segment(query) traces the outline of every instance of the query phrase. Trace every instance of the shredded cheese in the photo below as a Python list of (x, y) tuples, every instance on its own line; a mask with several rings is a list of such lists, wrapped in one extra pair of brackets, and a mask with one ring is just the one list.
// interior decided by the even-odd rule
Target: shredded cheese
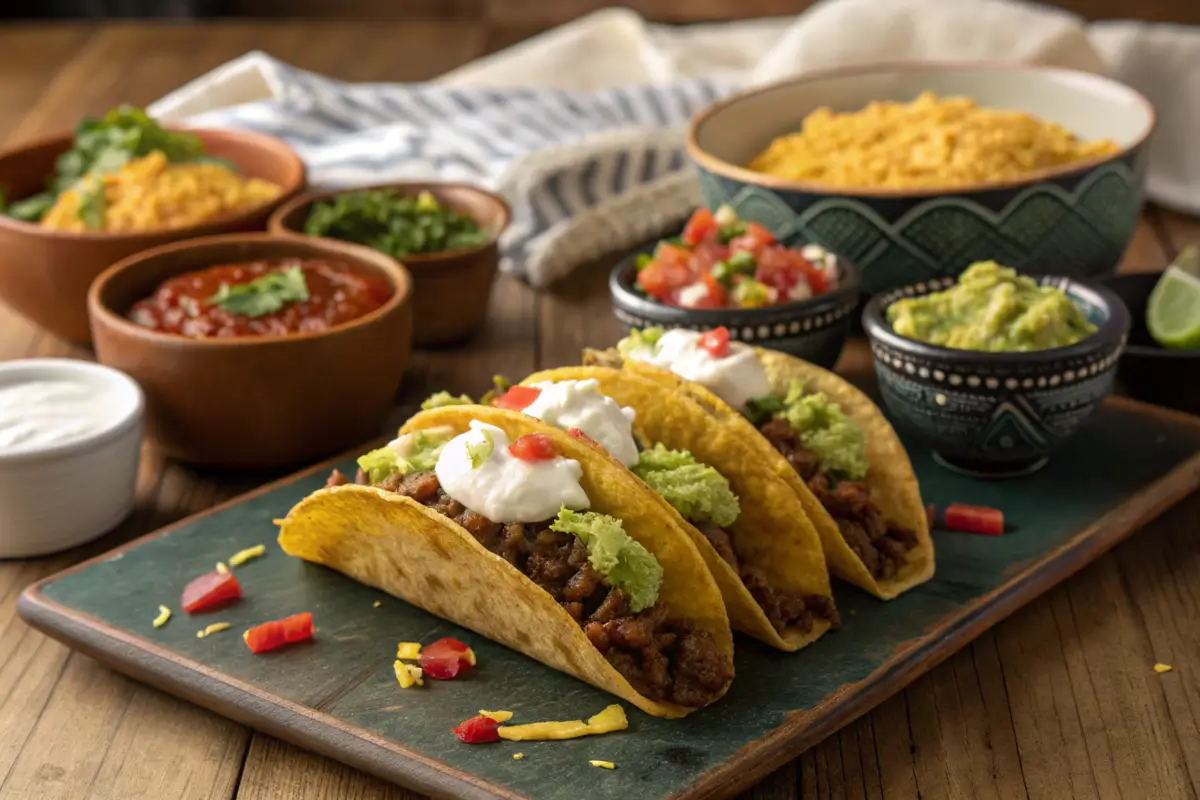
[(230, 571), (228, 567), (222, 562), (218, 562), (216, 566), (216, 571), (221, 574), (226, 574)]
[(420, 657), (421, 646), (419, 643), (411, 642), (400, 642), (398, 645), (396, 658), (404, 660), (416, 660)]
[(382, 606), (382, 602), (377, 600), (373, 603), (373, 607), (375, 608), (379, 608)]
[(1153, 668), (1156, 673), (1161, 674), (1172, 671), (1173, 667), (1169, 665), (1161, 663), (1156, 663)]
[(520, 760), (524, 759), (524, 754), (519, 752), (514, 754), (513, 753), (512, 758), (515, 760)]
[(476, 656), (473, 650), (468, 647), (465, 656), (467, 663), (472, 667), (476, 666), (477, 662)]
[(609, 761), (595, 760), (589, 760), (589, 764), (594, 767), (602, 768), (611, 770), (615, 769), (615, 764)]
[(155, 628), (159, 628), (167, 623), (171, 616), (171, 610), (165, 606), (161, 605), (159, 607), (159, 613), (153, 621), (153, 625)]
[(405, 664), (397, 659), (393, 665), (395, 675), (399, 684), (403, 688), (410, 688), (415, 685), (418, 686), (423, 686), (423, 672), (420, 668)]
[(260, 544), (253, 547), (244, 549), (239, 551), (229, 558), (229, 565), (235, 567), (240, 566), (248, 561), (265, 555), (266, 551), (265, 545)]
[(513, 726), (502, 726), (498, 728), (498, 735), (503, 739), (513, 741), (546, 740), (561, 740), (601, 734), (628, 729), (628, 720), (621, 705), (614, 704), (588, 719), (586, 723), (580, 720), (556, 722), (542, 722)]
[(227, 622), (217, 622), (209, 625), (202, 630), (197, 632), (197, 638), (204, 638), (215, 633), (229, 629), (232, 625)]
[(510, 711), (494, 711), (480, 710), (479, 715), (493, 720), (500, 723), (506, 722), (512, 719), (514, 713)]
[(286, 520), (282, 518), (277, 518), (272, 520), (272, 524), (277, 526), (281, 526)]

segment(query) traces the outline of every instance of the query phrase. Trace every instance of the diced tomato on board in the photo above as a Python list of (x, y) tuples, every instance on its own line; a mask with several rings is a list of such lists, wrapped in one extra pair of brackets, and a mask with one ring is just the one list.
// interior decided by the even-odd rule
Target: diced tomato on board
[(1004, 534), (1005, 525), (1003, 512), (998, 509), (955, 503), (949, 505), (944, 512), (944, 525), (950, 531), (998, 536)]
[(721, 326), (705, 332), (701, 335), (698, 343), (700, 347), (707, 351), (713, 356), (717, 358), (722, 358), (728, 354), (729, 346), (729, 332), (726, 327)]
[(463, 721), (453, 729), (454, 735), (461, 741), (468, 744), (474, 744), (495, 742), (501, 740), (498, 731), (500, 723), (493, 719), (480, 715)]
[(200, 576), (189, 582), (182, 593), (181, 605), (186, 613), (195, 613), (217, 608), (242, 597), (242, 588), (232, 572), (215, 570)]
[(681, 239), (688, 244), (694, 246), (715, 234), (718, 229), (718, 225), (712, 212), (708, 209), (703, 207), (696, 210), (688, 220), (681, 235)]
[(532, 462), (536, 461), (551, 460), (558, 456), (558, 452), (552, 440), (547, 434), (539, 433), (532, 433), (521, 436), (509, 445), (509, 451), (512, 456), (519, 459)]
[(313, 636), (313, 621), (311, 612), (303, 612), (280, 620), (270, 621), (251, 628), (244, 635), (244, 640), (251, 651), (256, 654), (276, 649), (285, 645), (308, 640)]
[(535, 387), (515, 385), (493, 400), (493, 405), (498, 408), (519, 411), (525, 409), (537, 399), (541, 390)]
[(450, 680), (467, 671), (476, 664), (473, 651), (465, 644), (448, 636), (421, 649), (419, 661), (426, 677), (438, 680)]

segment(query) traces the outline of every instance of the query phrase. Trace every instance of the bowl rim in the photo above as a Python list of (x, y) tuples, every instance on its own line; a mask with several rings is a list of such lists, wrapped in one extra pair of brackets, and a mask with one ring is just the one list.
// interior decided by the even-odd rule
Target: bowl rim
[(640, 254), (650, 252), (659, 242), (641, 247), (620, 259), (610, 271), (608, 283), (611, 298), (629, 306), (631, 311), (650, 318), (657, 314), (677, 312), (686, 315), (689, 320), (701, 324), (712, 322), (715, 327), (727, 323), (732, 315), (760, 316), (789, 314), (798, 315), (808, 312), (823, 311), (827, 305), (840, 305), (840, 300), (857, 303), (861, 292), (861, 273), (852, 261), (825, 248), (831, 254), (836, 258), (839, 271), (838, 286), (824, 294), (804, 299), (773, 305), (750, 308), (736, 308), (694, 309), (672, 306), (641, 296), (625, 285), (621, 278), (634, 264)]
[(28, 370), (44, 374), (71, 372), (91, 374), (101, 380), (120, 387), (132, 396), (133, 401), (128, 410), (109, 425), (80, 438), (36, 448), (13, 452), (0, 451), (0, 466), (34, 462), (43, 462), (78, 456), (114, 441), (138, 428), (144, 415), (145, 395), (140, 385), (132, 377), (121, 371), (96, 362), (71, 358), (23, 358), (0, 363), (0, 375)]
[[(277, 235), (341, 242), (365, 247), (369, 246), (332, 237), (314, 236), (288, 226), (283, 222), (287, 216), (306, 205), (324, 201), (345, 194), (390, 189), (411, 190), (430, 189), (435, 190), (456, 190), (480, 196), (497, 206), (500, 210), (499, 223), (493, 225), (492, 235), (481, 243), (433, 253), (408, 254), (399, 259), (403, 264), (417, 266), (434, 263), (441, 263), (484, 251), (496, 245), (504, 232), (509, 228), (512, 218), (511, 206), (502, 196), (477, 184), (459, 181), (417, 180), (406, 180), (334, 189), (309, 189), (287, 200), (271, 213), (267, 223), (267, 231)], [(483, 227), (481, 220), (472, 216), (476, 223)]]
[[(959, 363), (968, 362), (993, 367), (1013, 363), (1045, 365), (1063, 360), (1083, 357), (1102, 347), (1120, 343), (1128, 334), (1131, 320), (1127, 307), (1116, 293), (1099, 281), (1054, 273), (1026, 272), (1020, 274), (1040, 280), (1052, 280), (1061, 283), (1065, 282), (1094, 296), (1108, 313), (1108, 317), (1093, 334), (1071, 345), (1032, 351), (985, 351), (951, 348), (910, 339), (895, 332), (884, 317), (884, 301), (889, 300), (888, 305), (900, 298), (888, 297), (917, 283), (876, 293), (867, 303), (862, 314), (863, 329), (870, 341), (878, 341), (900, 351), (934, 360)], [(929, 290), (905, 296), (918, 297), (949, 288), (926, 284)], [(954, 276), (951, 280), (956, 284), (959, 276)]]
[[(717, 100), (699, 112), (688, 125), (685, 138), (685, 149), (695, 163), (711, 173), (742, 182), (775, 189), (831, 196), (898, 199), (977, 194), (986, 191), (1018, 188), (1092, 169), (1102, 164), (1122, 159), (1145, 145), (1153, 136), (1158, 124), (1156, 108), (1145, 95), (1124, 83), (1102, 75), (1064, 67), (1046, 66), (999, 60), (964, 61), (958, 62), (929, 60), (913, 62), (882, 62), (814, 71), (756, 86)], [(1115, 153), (1039, 170), (1017, 177), (960, 186), (907, 188), (840, 186), (781, 178), (730, 163), (709, 153), (696, 141), (699, 129), (717, 114), (748, 98), (787, 86), (824, 81), (837, 78), (884, 73), (950, 72), (963, 70), (1041, 73), (1068, 76), (1105, 85), (1126, 92), (1144, 107), (1150, 122), (1145, 132), (1138, 140)]]
[[(1200, 350), (1174, 350), (1163, 347), (1140, 344), (1127, 343), (1124, 354), (1174, 361), (1185, 361), (1189, 360), (1200, 361)], [(1157, 281), (1165, 273), (1165, 269), (1159, 270), (1133, 272), (1117, 274), (1107, 278), (1102, 282), (1107, 288), (1112, 289), (1119, 297), (1122, 296), (1113, 289), (1112, 284), (1123, 279), (1147, 279), (1152, 277)]]
[[(303, 161), (290, 145), (281, 138), (251, 130), (167, 125), (167, 130), (216, 135), (242, 139), (262, 149), (278, 152), (291, 165), (295, 178), (287, 185), (280, 185), (280, 194), (232, 214), (177, 227), (123, 232), (83, 231), (65, 231), (46, 228), (36, 223), (19, 220), (0, 213), (0, 229), (7, 229), (15, 233), (41, 238), (87, 242), (133, 242), (137, 240), (156, 240), (165, 237), (175, 240), (195, 238), (262, 213), (267, 208), (286, 200), (297, 193), (307, 184), (307, 169)], [(63, 143), (70, 145), (75, 139), (75, 133), (59, 133), (0, 152), (0, 160), (21, 158), (30, 151)]]
[[(296, 238), (261, 232), (244, 232), (194, 238), (170, 243), (137, 252), (105, 269), (91, 284), (88, 291), (88, 312), (93, 332), (99, 319), (125, 336), (141, 340), (148, 344), (187, 348), (234, 348), (284, 346), (340, 334), (375, 323), (393, 313), (412, 297), (412, 277), (404, 266), (387, 255), (368, 247), (317, 237), (305, 237), (311, 246), (326, 250), (325, 257), (369, 262), (379, 268), (392, 284), (393, 293), (384, 304), (364, 315), (327, 329), (286, 334), (279, 336), (192, 337), (158, 331), (136, 324), (104, 303), (101, 298), (109, 282), (118, 275), (143, 263), (177, 252), (228, 244), (295, 244)], [(205, 267), (183, 269), (178, 274)]]

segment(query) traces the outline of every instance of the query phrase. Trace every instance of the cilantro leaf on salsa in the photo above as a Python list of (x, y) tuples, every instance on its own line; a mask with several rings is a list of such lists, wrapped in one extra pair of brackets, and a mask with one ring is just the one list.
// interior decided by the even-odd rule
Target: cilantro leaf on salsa
[(397, 258), (410, 254), (434, 253), (482, 244), (489, 238), (474, 219), (441, 206), (431, 194), (423, 192), (416, 197), (406, 196), (394, 189), (352, 191), (337, 195), (331, 201), (313, 204), (303, 229), (307, 235), (331, 238), (363, 244)]
[(303, 272), (298, 265), (284, 270), (269, 273), (247, 283), (231, 285), (223, 283), (220, 290), (209, 298), (208, 303), (219, 305), (229, 313), (254, 318), (278, 312), (289, 302), (301, 302), (309, 300), (309, 293)]

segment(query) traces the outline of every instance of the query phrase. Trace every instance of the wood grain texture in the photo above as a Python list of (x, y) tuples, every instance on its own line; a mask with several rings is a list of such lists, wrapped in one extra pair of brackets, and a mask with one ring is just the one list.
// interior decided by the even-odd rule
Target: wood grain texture
[[(1030, 798), (1149, 796), (1194, 798), (1200, 795), (1200, 621), (1200, 498), (1192, 498), (1063, 586), (1024, 609), (968, 650), (769, 777), (745, 796), (771, 799), (958, 797), (1006, 797), (1020, 785)], [(0, 563), (0, 798), (37, 797), (392, 798), (411, 796), (371, 777), (245, 729), (113, 675), (28, 628), (14, 616), (15, 598), (27, 584), (98, 549), (145, 532), (265, 478), (206, 476), (164, 465), (147, 452), (134, 518), (94, 548), (42, 561)], [(249, 49), (259, 48), (309, 69), (352, 80), (419, 80), (531, 35), (581, 9), (576, 1), (536, 6), (519, 0), (506, 12), (504, 0), (485, 0), (503, 19), (483, 18), (484, 0), (424, 4), (425, 13), (451, 12), (471, 19), (216, 23), (187, 28), (155, 25), (7, 27), (0, 32), (0, 137), (12, 144), (73, 125), (78, 116), (122, 101), (143, 103)], [(514, 375), (571, 358), (587, 332), (610, 337), (616, 332), (597, 271), (569, 279), (542, 298), (513, 281), (497, 284), (490, 330), (464, 351), (430, 352), (414, 361), (404, 400), (411, 402), (432, 386), (475, 391), (494, 371)], [(1124, 269), (1159, 269), (1181, 246), (1200, 242), (1200, 221), (1152, 207), (1125, 257)], [(985, 710), (973, 734), (1007, 771), (991, 775), (955, 753), (964, 722), (928, 716), (930, 697)], [(35, 355), (84, 356), (0, 307), (0, 360)], [(1197, 22), (1200, 6), (1185, 0), (1153, 0), (1132, 5), (1124, 0), (1075, 0), (1063, 4), (1090, 16), (1131, 16)], [(165, 745), (175, 777), (158, 766), (133, 763), (179, 735), (188, 745)], [(848, 347), (839, 368), (863, 376), (870, 368), (865, 347)], [(115, 734), (102, 742), (80, 738), (71, 732), (78, 713), (91, 728)], [(672, 18), (679, 0), (649, 0), (640, 9)], [(757, 4), (729, 3), (725, 15), (763, 13)], [(1149, 668), (1155, 660), (1175, 665), (1175, 671), (1158, 676)], [(383, 13), (407, 4), (364, 3)], [(1109, 614), (1088, 614), (1089, 602), (1102, 602)], [(296, 14), (302, 3), (274, 4), (283, 12)], [(354, 2), (339, 5), (339, 16), (352, 15)], [(976, 653), (991, 638), (993, 655)], [(709, 14), (714, 2), (695, 6)]]

